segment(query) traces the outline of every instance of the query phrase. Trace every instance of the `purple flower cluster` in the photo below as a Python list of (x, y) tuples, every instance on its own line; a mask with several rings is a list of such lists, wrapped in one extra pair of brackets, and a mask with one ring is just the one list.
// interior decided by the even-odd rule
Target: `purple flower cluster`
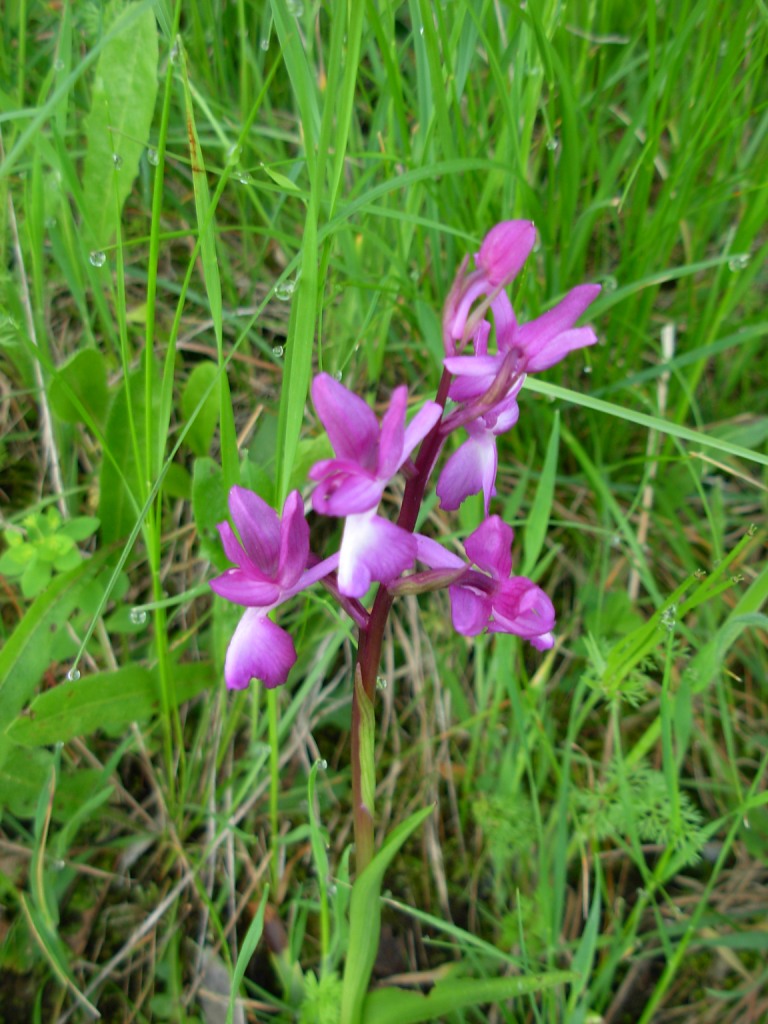
[[(530, 221), (506, 221), (491, 229), (476, 256), (473, 271), (464, 260), (448, 296), (443, 314), (444, 370), (437, 401), (426, 401), (407, 423), (408, 389), (397, 387), (380, 422), (366, 403), (325, 373), (318, 374), (312, 385), (313, 403), (336, 457), (316, 463), (308, 473), (315, 486), (310, 499), (315, 513), (345, 519), (339, 552), (321, 561), (311, 553), (301, 494), (294, 490), (285, 501), (282, 520), (258, 495), (234, 486), (228, 504), (240, 541), (226, 521), (218, 526), (226, 555), (237, 566), (210, 581), (215, 593), (247, 608), (230, 643), (225, 666), (226, 685), (241, 690), (255, 677), (270, 688), (284, 683), (297, 657), (291, 636), (268, 617), (270, 611), (321, 579), (347, 608), (356, 607), (356, 620), (364, 632), (367, 614), (359, 601), (376, 581), (393, 593), (449, 587), (454, 629), (468, 637), (487, 631), (519, 635), (541, 651), (553, 646), (554, 608), (546, 593), (525, 577), (511, 576), (513, 530), (489, 511), (497, 473), (496, 438), (512, 428), (520, 415), (517, 400), (526, 375), (550, 368), (571, 351), (596, 343), (593, 329), (574, 325), (600, 291), (598, 284), (574, 287), (559, 304), (533, 321), (519, 324), (505, 290), (522, 267), (534, 244), (536, 230)], [(456, 510), (469, 495), (483, 493), (486, 519), (465, 541), (466, 560), (412, 529), (425, 489), (447, 436), (462, 428), (468, 437), (445, 462), (435, 487), (443, 509)], [(409, 480), (397, 524), (377, 514), (389, 481), (402, 469)], [(492, 313), (496, 351), (488, 351), (493, 327), (486, 315)], [(406, 576), (419, 561), (427, 570)]]

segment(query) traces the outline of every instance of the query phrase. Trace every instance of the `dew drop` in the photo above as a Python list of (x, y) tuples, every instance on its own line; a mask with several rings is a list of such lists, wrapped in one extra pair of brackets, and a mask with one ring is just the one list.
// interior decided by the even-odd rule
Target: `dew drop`
[(736, 584), (744, 581), (744, 577), (742, 573), (738, 573), (730, 577), (732, 583)]
[(65, 869), (66, 863), (64, 859), (60, 858), (55, 858), (52, 863), (52, 867), (57, 871), (61, 871)]
[(80, 679), (81, 675), (80, 671), (75, 667), (71, 667), (67, 673), (66, 677), (68, 681), (72, 682), (76, 682)]
[(612, 275), (607, 275), (603, 280), (603, 287), (606, 292), (613, 292), (617, 290), (618, 284), (617, 279)]
[(328, 763), (326, 759), (322, 758), (316, 762), (319, 770), (324, 771), (328, 769)]
[(559, 140), (557, 136), (554, 136), (547, 140), (546, 145), (546, 149), (551, 152), (556, 151), (559, 147)]
[(424, 36), (425, 32), (425, 28), (422, 24), (419, 29), (419, 34), (422, 36)]
[(102, 251), (92, 251), (89, 256), (89, 260), (92, 266), (99, 268), (104, 267), (106, 260), (106, 254)]
[(132, 624), (137, 625), (142, 625), (146, 623), (148, 618), (146, 610), (139, 607), (135, 607), (131, 609), (129, 617)]
[(275, 297), (280, 301), (286, 302), (290, 300), (295, 292), (296, 284), (296, 280), (292, 279), (286, 279), (275, 286)]
[(120, 170), (123, 165), (123, 157), (116, 153), (113, 153), (112, 158), (113, 164), (116, 170)]
[(170, 52), (169, 57), (171, 64), (176, 64), (178, 60), (179, 54), (179, 43), (177, 38), (172, 47)]
[(46, 229), (50, 231), (56, 227), (57, 221), (55, 217), (52, 216), (45, 219), (45, 225)]
[(748, 528), (747, 532), (748, 536), (753, 537), (757, 534), (757, 526), (755, 523), (751, 523)]
[(341, 382), (342, 378), (342, 371), (340, 370), (336, 370), (333, 375), (334, 379), (338, 382)]
[(585, 365), (583, 369), (583, 373), (587, 375), (591, 374), (592, 372), (592, 366), (590, 365)]
[(728, 262), (728, 268), (733, 272), (737, 272), (746, 268), (750, 261), (750, 254), (740, 254), (731, 258)]
[(286, 0), (286, 8), (289, 14), (290, 14), (297, 18), (302, 16), (304, 12), (303, 3), (299, 0)]
[(273, 356), (277, 358), (281, 358), (284, 354), (284, 345), (275, 345), (272, 349)]
[(335, 883), (331, 883), (327, 885), (327, 891), (328, 895), (333, 896), (337, 893), (337, 887)]
[(152, 166), (158, 166), (159, 162), (159, 155), (156, 149), (152, 148), (147, 148), (147, 157), (148, 163)]
[(698, 580), (702, 580), (702, 579), (706, 578), (707, 574), (705, 570), (701, 569), (697, 569), (694, 573), (694, 578)]
[(65, 63), (63, 59), (57, 58), (54, 63), (54, 69), (57, 71), (63, 71), (65, 67)]
[(253, 183), (253, 179), (251, 175), (247, 172), (243, 171), (236, 171), (233, 176), (239, 183), (245, 185), (249, 185)]
[(262, 51), (268, 51), (270, 45), (270, 41), (268, 37), (265, 37), (260, 40), (260, 47)]
[(381, 691), (386, 690), (388, 686), (388, 682), (386, 678), (381, 676), (377, 676), (376, 681), (376, 689)]

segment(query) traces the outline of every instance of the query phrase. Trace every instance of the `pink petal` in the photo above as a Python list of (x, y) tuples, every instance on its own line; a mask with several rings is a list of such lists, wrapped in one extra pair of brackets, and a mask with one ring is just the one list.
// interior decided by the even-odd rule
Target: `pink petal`
[(481, 395), (492, 385), (503, 363), (503, 356), (476, 355), (451, 357), (444, 359), (444, 366), (450, 373), (456, 375), (449, 388), (449, 397), (455, 402), (465, 402)]
[(372, 513), (347, 516), (342, 540), (338, 573), (339, 590), (347, 597), (362, 597), (373, 581), (389, 582), (395, 579), (414, 564), (416, 555), (416, 542), (413, 535)]
[(403, 453), (405, 434), (405, 420), (407, 404), (407, 386), (400, 386), (393, 392), (389, 406), (382, 419), (379, 443), (379, 451), (377, 473), (378, 478), (388, 481), (396, 473), (404, 458)]
[(443, 412), (442, 406), (429, 400), (416, 414), (406, 428), (402, 456), (398, 468), (440, 420)]
[(491, 575), (493, 579), (507, 581), (512, 567), (511, 548), (514, 535), (513, 530), (498, 515), (493, 515), (483, 522), (465, 541), (465, 549), (471, 562)]
[(273, 606), (280, 598), (281, 591), (279, 586), (273, 582), (256, 579), (251, 573), (239, 568), (229, 570), (209, 581), (211, 588), (220, 596), (234, 603), (249, 607), (256, 607), (261, 608)]
[(416, 542), (416, 558), (433, 569), (440, 569), (444, 568), (453, 569), (465, 567), (465, 562), (458, 556), (433, 539), (419, 534), (413, 534)]
[(510, 633), (526, 638), (538, 637), (551, 631), (555, 624), (555, 612), (552, 603), (543, 590), (524, 577), (511, 577), (493, 597), (493, 618), (492, 631)]
[(601, 290), (601, 286), (596, 284), (585, 284), (573, 288), (555, 307), (534, 320), (520, 326), (515, 337), (515, 344), (525, 351), (538, 351), (551, 340), (563, 332), (571, 329), (579, 317), (595, 299)]
[(312, 387), (313, 401), (318, 414), (328, 434), (335, 453), (342, 459), (349, 459), (370, 470), (375, 470), (375, 461), (379, 431), (379, 425), (374, 413), (363, 400), (327, 374), (321, 373), (315, 377)]
[(293, 641), (287, 632), (270, 621), (264, 612), (249, 608), (241, 619), (230, 642), (225, 661), (225, 676), (227, 687), (233, 689), (244, 689), (252, 679), (260, 680), (268, 688), (273, 688), (284, 683), (297, 658)]
[(563, 332), (541, 347), (533, 346), (526, 354), (526, 370), (533, 372), (539, 372), (553, 366), (573, 350), (596, 344), (597, 336), (591, 327), (582, 327)]
[(254, 492), (238, 486), (234, 486), (230, 489), (228, 501), (230, 512), (246, 553), (253, 564), (269, 577), (274, 578), (277, 570), (280, 541), (280, 524), (278, 514)]
[(470, 495), (483, 492), (485, 500), (486, 513), (491, 496), (495, 493), (495, 479), (497, 467), (497, 458), (495, 436), (486, 430), (469, 438), (446, 462), (438, 480), (436, 490), (443, 509), (448, 510), (458, 509), (462, 502)]
[(452, 622), (455, 630), (464, 636), (475, 636), (482, 632), (487, 626), (491, 612), (491, 604), (489, 596), (460, 585), (450, 587), (449, 591), (451, 598)]
[(492, 287), (509, 284), (522, 267), (535, 243), (535, 227), (531, 221), (512, 220), (499, 223), (488, 232), (475, 259), (477, 265), (485, 274)]
[(305, 518), (302, 497), (297, 489), (288, 495), (284, 504), (281, 527), (278, 579), (282, 588), (286, 589), (294, 585), (306, 567), (309, 551), (309, 528)]
[(312, 495), (312, 508), (319, 514), (334, 516), (343, 516), (365, 512), (378, 507), (386, 483), (376, 479), (360, 469), (353, 474), (343, 473), (331, 475), (319, 482)]

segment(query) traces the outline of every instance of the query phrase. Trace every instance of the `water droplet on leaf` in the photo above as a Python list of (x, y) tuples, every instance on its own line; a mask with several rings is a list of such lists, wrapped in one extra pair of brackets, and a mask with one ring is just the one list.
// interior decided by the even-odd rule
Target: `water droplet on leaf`
[(281, 358), (284, 354), (284, 346), (280, 345), (275, 345), (272, 349), (272, 354), (277, 358)]
[(324, 771), (328, 769), (328, 763), (326, 759), (322, 758), (316, 762), (318, 766), (319, 770)]
[(132, 624), (137, 625), (142, 625), (146, 623), (148, 618), (146, 610), (139, 607), (135, 607), (131, 609), (129, 617)]
[(286, 8), (289, 14), (290, 14), (297, 18), (302, 16), (304, 12), (303, 3), (299, 0), (286, 0)]
[(79, 680), (81, 675), (80, 671), (75, 667), (71, 667), (67, 673), (67, 680), (71, 682), (75, 682)]
[(274, 295), (280, 301), (289, 301), (295, 292), (296, 286), (296, 280), (292, 279), (287, 279), (276, 285)]
[(338, 382), (341, 382), (342, 378), (342, 371), (340, 370), (336, 370), (333, 375), (334, 379)]
[(152, 166), (158, 166), (159, 162), (159, 155), (156, 149), (152, 148), (147, 148), (147, 157), (148, 163)]
[(556, 151), (559, 147), (559, 141), (558, 137), (554, 136), (547, 140), (546, 145), (547, 150), (552, 152)]
[(270, 45), (270, 41), (268, 37), (263, 37), (260, 42), (260, 47), (264, 52), (268, 51)]
[(89, 256), (89, 260), (92, 265), (97, 268), (103, 267), (106, 261), (106, 254), (102, 251), (92, 251)]
[(57, 71), (62, 71), (65, 67), (65, 63), (63, 59), (57, 58), (54, 63), (54, 69)]
[(376, 681), (376, 689), (381, 691), (386, 690), (388, 686), (388, 682), (386, 678), (381, 676), (377, 676)]
[(738, 254), (730, 259), (728, 262), (728, 268), (733, 272), (737, 272), (746, 268), (750, 261), (750, 254)]
[(116, 153), (113, 153), (112, 158), (113, 164), (116, 170), (120, 170), (123, 165), (123, 157)]
[(604, 278), (603, 283), (603, 287), (606, 292), (612, 292), (617, 290), (618, 284), (617, 279), (613, 275), (609, 275)]

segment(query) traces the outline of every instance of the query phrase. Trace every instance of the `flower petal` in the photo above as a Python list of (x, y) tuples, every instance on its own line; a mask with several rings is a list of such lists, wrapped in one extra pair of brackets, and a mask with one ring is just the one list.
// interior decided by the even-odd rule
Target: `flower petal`
[(391, 582), (414, 564), (416, 556), (416, 541), (412, 534), (370, 512), (359, 515), (347, 516), (341, 545), (338, 575), (339, 590), (347, 597), (360, 597), (364, 595), (372, 581)]
[(433, 539), (419, 534), (413, 534), (416, 542), (416, 558), (433, 569), (456, 569), (465, 567), (465, 562), (458, 556)]
[(251, 562), (267, 576), (273, 579), (277, 571), (280, 542), (280, 522), (277, 513), (262, 499), (254, 492), (238, 486), (234, 486), (230, 489), (228, 502), (231, 515), (245, 551)]
[(491, 612), (491, 601), (489, 596), (460, 585), (449, 587), (451, 600), (452, 622), (455, 630), (464, 636), (475, 636), (482, 632), (488, 624)]
[(516, 333), (514, 344), (525, 351), (537, 351), (556, 336), (572, 328), (578, 318), (596, 298), (602, 287), (596, 284), (585, 284), (573, 288), (555, 307), (534, 320), (521, 325)]
[(449, 511), (457, 509), (468, 496), (482, 491), (484, 495), (486, 512), (491, 498), (495, 491), (495, 479), (497, 467), (497, 457), (495, 437), (489, 430), (472, 434), (446, 462), (439, 477), (436, 489), (442, 508)]
[(248, 570), (239, 568), (228, 570), (208, 582), (211, 588), (220, 596), (234, 603), (249, 607), (265, 608), (273, 606), (280, 599), (281, 591), (279, 586), (274, 582), (256, 579)]
[(404, 458), (403, 452), (405, 433), (405, 420), (407, 404), (407, 386), (399, 386), (392, 394), (389, 406), (382, 419), (379, 446), (378, 464), (376, 473), (379, 478), (389, 480), (397, 471)]
[(595, 344), (597, 340), (597, 336), (591, 327), (582, 327), (563, 332), (539, 348), (535, 347), (526, 354), (526, 371), (537, 372), (550, 368), (562, 359), (570, 352), (577, 349)]
[(512, 568), (511, 549), (514, 536), (513, 530), (498, 515), (493, 515), (484, 521), (465, 541), (465, 549), (471, 562), (491, 575), (495, 580), (502, 580), (506, 584)]
[(441, 405), (428, 400), (415, 415), (405, 429), (403, 452), (398, 468), (441, 419), (443, 411)]
[(555, 624), (555, 611), (551, 601), (544, 591), (525, 577), (513, 577), (503, 583), (493, 598), (493, 623), (490, 631), (510, 633), (526, 638), (540, 637), (552, 630)]
[(230, 642), (225, 661), (225, 676), (227, 687), (233, 689), (244, 689), (252, 679), (260, 680), (268, 688), (273, 688), (284, 683), (297, 658), (293, 641), (288, 633), (269, 620), (264, 612), (249, 608), (241, 619)]
[(521, 220), (511, 220), (499, 223), (488, 232), (475, 259), (477, 267), (484, 272), (492, 287), (509, 284), (520, 270), (531, 251), (535, 242), (535, 228), (533, 222)]
[(376, 417), (365, 401), (324, 372), (315, 377), (312, 387), (313, 401), (319, 417), (327, 432), (335, 453), (342, 459), (349, 459), (370, 470), (375, 470), (379, 425)]
[(386, 482), (378, 480), (365, 471), (357, 469), (352, 473), (345, 471), (329, 475), (320, 481), (312, 494), (312, 508), (319, 514), (334, 516), (343, 516), (365, 512), (378, 507)]
[(306, 567), (309, 554), (309, 528), (305, 518), (302, 497), (297, 489), (288, 495), (284, 504), (281, 527), (278, 579), (282, 588), (287, 589), (294, 585)]

